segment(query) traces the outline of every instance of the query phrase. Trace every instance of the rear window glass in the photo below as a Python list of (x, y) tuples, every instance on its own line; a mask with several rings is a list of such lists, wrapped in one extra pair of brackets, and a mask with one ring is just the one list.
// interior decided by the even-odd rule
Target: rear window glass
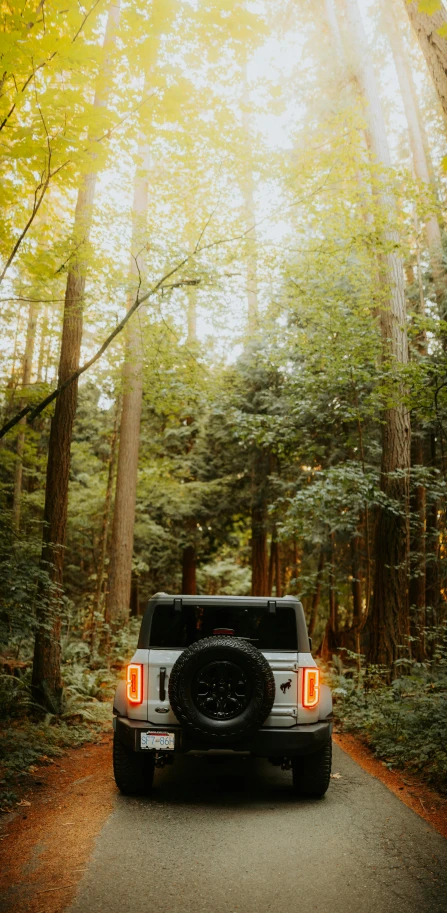
[(261, 650), (286, 650), (293, 651), (298, 649), (295, 610), (291, 607), (278, 607), (274, 613), (269, 613), (267, 607), (245, 606), (236, 607), (188, 605), (176, 612), (173, 606), (156, 605), (152, 620), (150, 642), (151, 647), (170, 648), (184, 648), (203, 638), (221, 634), (227, 634), (248, 640)]

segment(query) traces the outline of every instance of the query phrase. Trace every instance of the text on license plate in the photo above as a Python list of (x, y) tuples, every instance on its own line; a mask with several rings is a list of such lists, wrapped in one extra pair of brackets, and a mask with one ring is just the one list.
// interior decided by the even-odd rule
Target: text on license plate
[(141, 749), (172, 750), (174, 750), (174, 742), (175, 738), (174, 733), (158, 732), (141, 732)]

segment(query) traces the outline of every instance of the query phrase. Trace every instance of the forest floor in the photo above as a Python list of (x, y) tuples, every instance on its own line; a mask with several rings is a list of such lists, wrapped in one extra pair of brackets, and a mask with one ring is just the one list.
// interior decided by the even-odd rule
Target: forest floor
[[(96, 837), (115, 806), (117, 795), (111, 769), (111, 735), (103, 735), (96, 744), (87, 744), (68, 751), (64, 756), (37, 768), (24, 787), (24, 793), (15, 809), (2, 817), (0, 828), (1, 854), (3, 861), (0, 871), (0, 912), (5, 913), (60, 913), (69, 907), (91, 857)], [(400, 771), (389, 771), (357, 737), (344, 733), (335, 735), (335, 743), (369, 774), (379, 780), (405, 804), (447, 839), (447, 799), (432, 790), (415, 775)], [(335, 781), (340, 776), (333, 766)]]

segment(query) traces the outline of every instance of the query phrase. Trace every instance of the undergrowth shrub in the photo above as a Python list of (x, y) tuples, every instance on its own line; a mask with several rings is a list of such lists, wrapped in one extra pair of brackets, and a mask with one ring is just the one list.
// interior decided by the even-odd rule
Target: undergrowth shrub
[(51, 763), (52, 758), (60, 756), (66, 749), (79, 746), (86, 742), (96, 741), (101, 734), (111, 728), (113, 694), (122, 668), (135, 649), (141, 618), (134, 618), (118, 632), (109, 635), (107, 657), (96, 651), (93, 657), (88, 643), (83, 639), (80, 631), (73, 631), (64, 639), (62, 647), (62, 671), (64, 686), (64, 710), (60, 717), (47, 713), (43, 716), (40, 708), (33, 702), (31, 692), (32, 641), (22, 643), (20, 655), (24, 660), (17, 665), (16, 650), (3, 657), (3, 668), (12, 669), (0, 674), (0, 810), (6, 811), (16, 804), (19, 794), (41, 764)]
[(333, 690), (335, 715), (340, 728), (363, 736), (379, 758), (383, 759), (389, 767), (405, 767), (420, 773), (440, 791), (447, 793), (447, 633), (438, 631), (438, 646), (431, 660), (423, 663), (407, 662), (398, 666), (402, 671), (391, 684), (385, 684), (383, 672), (380, 668), (371, 668), (360, 672), (349, 667), (348, 662), (357, 658), (352, 654), (345, 654), (345, 660), (335, 655), (327, 671), (327, 679)]

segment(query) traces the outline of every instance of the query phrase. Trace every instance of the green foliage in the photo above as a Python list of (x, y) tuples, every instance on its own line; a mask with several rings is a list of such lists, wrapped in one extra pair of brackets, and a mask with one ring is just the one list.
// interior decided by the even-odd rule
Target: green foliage
[[(337, 658), (328, 673), (328, 681), (333, 689), (336, 717), (342, 727), (364, 738), (378, 757), (384, 760), (389, 767), (407, 768), (419, 773), (439, 790), (447, 792), (447, 638), (444, 630), (427, 632), (429, 643), (436, 641), (437, 646), (431, 660), (424, 663), (408, 662), (402, 666), (399, 674), (390, 685), (383, 684), (383, 669), (369, 669), (359, 675)], [(351, 664), (356, 658), (355, 654), (350, 654)]]

